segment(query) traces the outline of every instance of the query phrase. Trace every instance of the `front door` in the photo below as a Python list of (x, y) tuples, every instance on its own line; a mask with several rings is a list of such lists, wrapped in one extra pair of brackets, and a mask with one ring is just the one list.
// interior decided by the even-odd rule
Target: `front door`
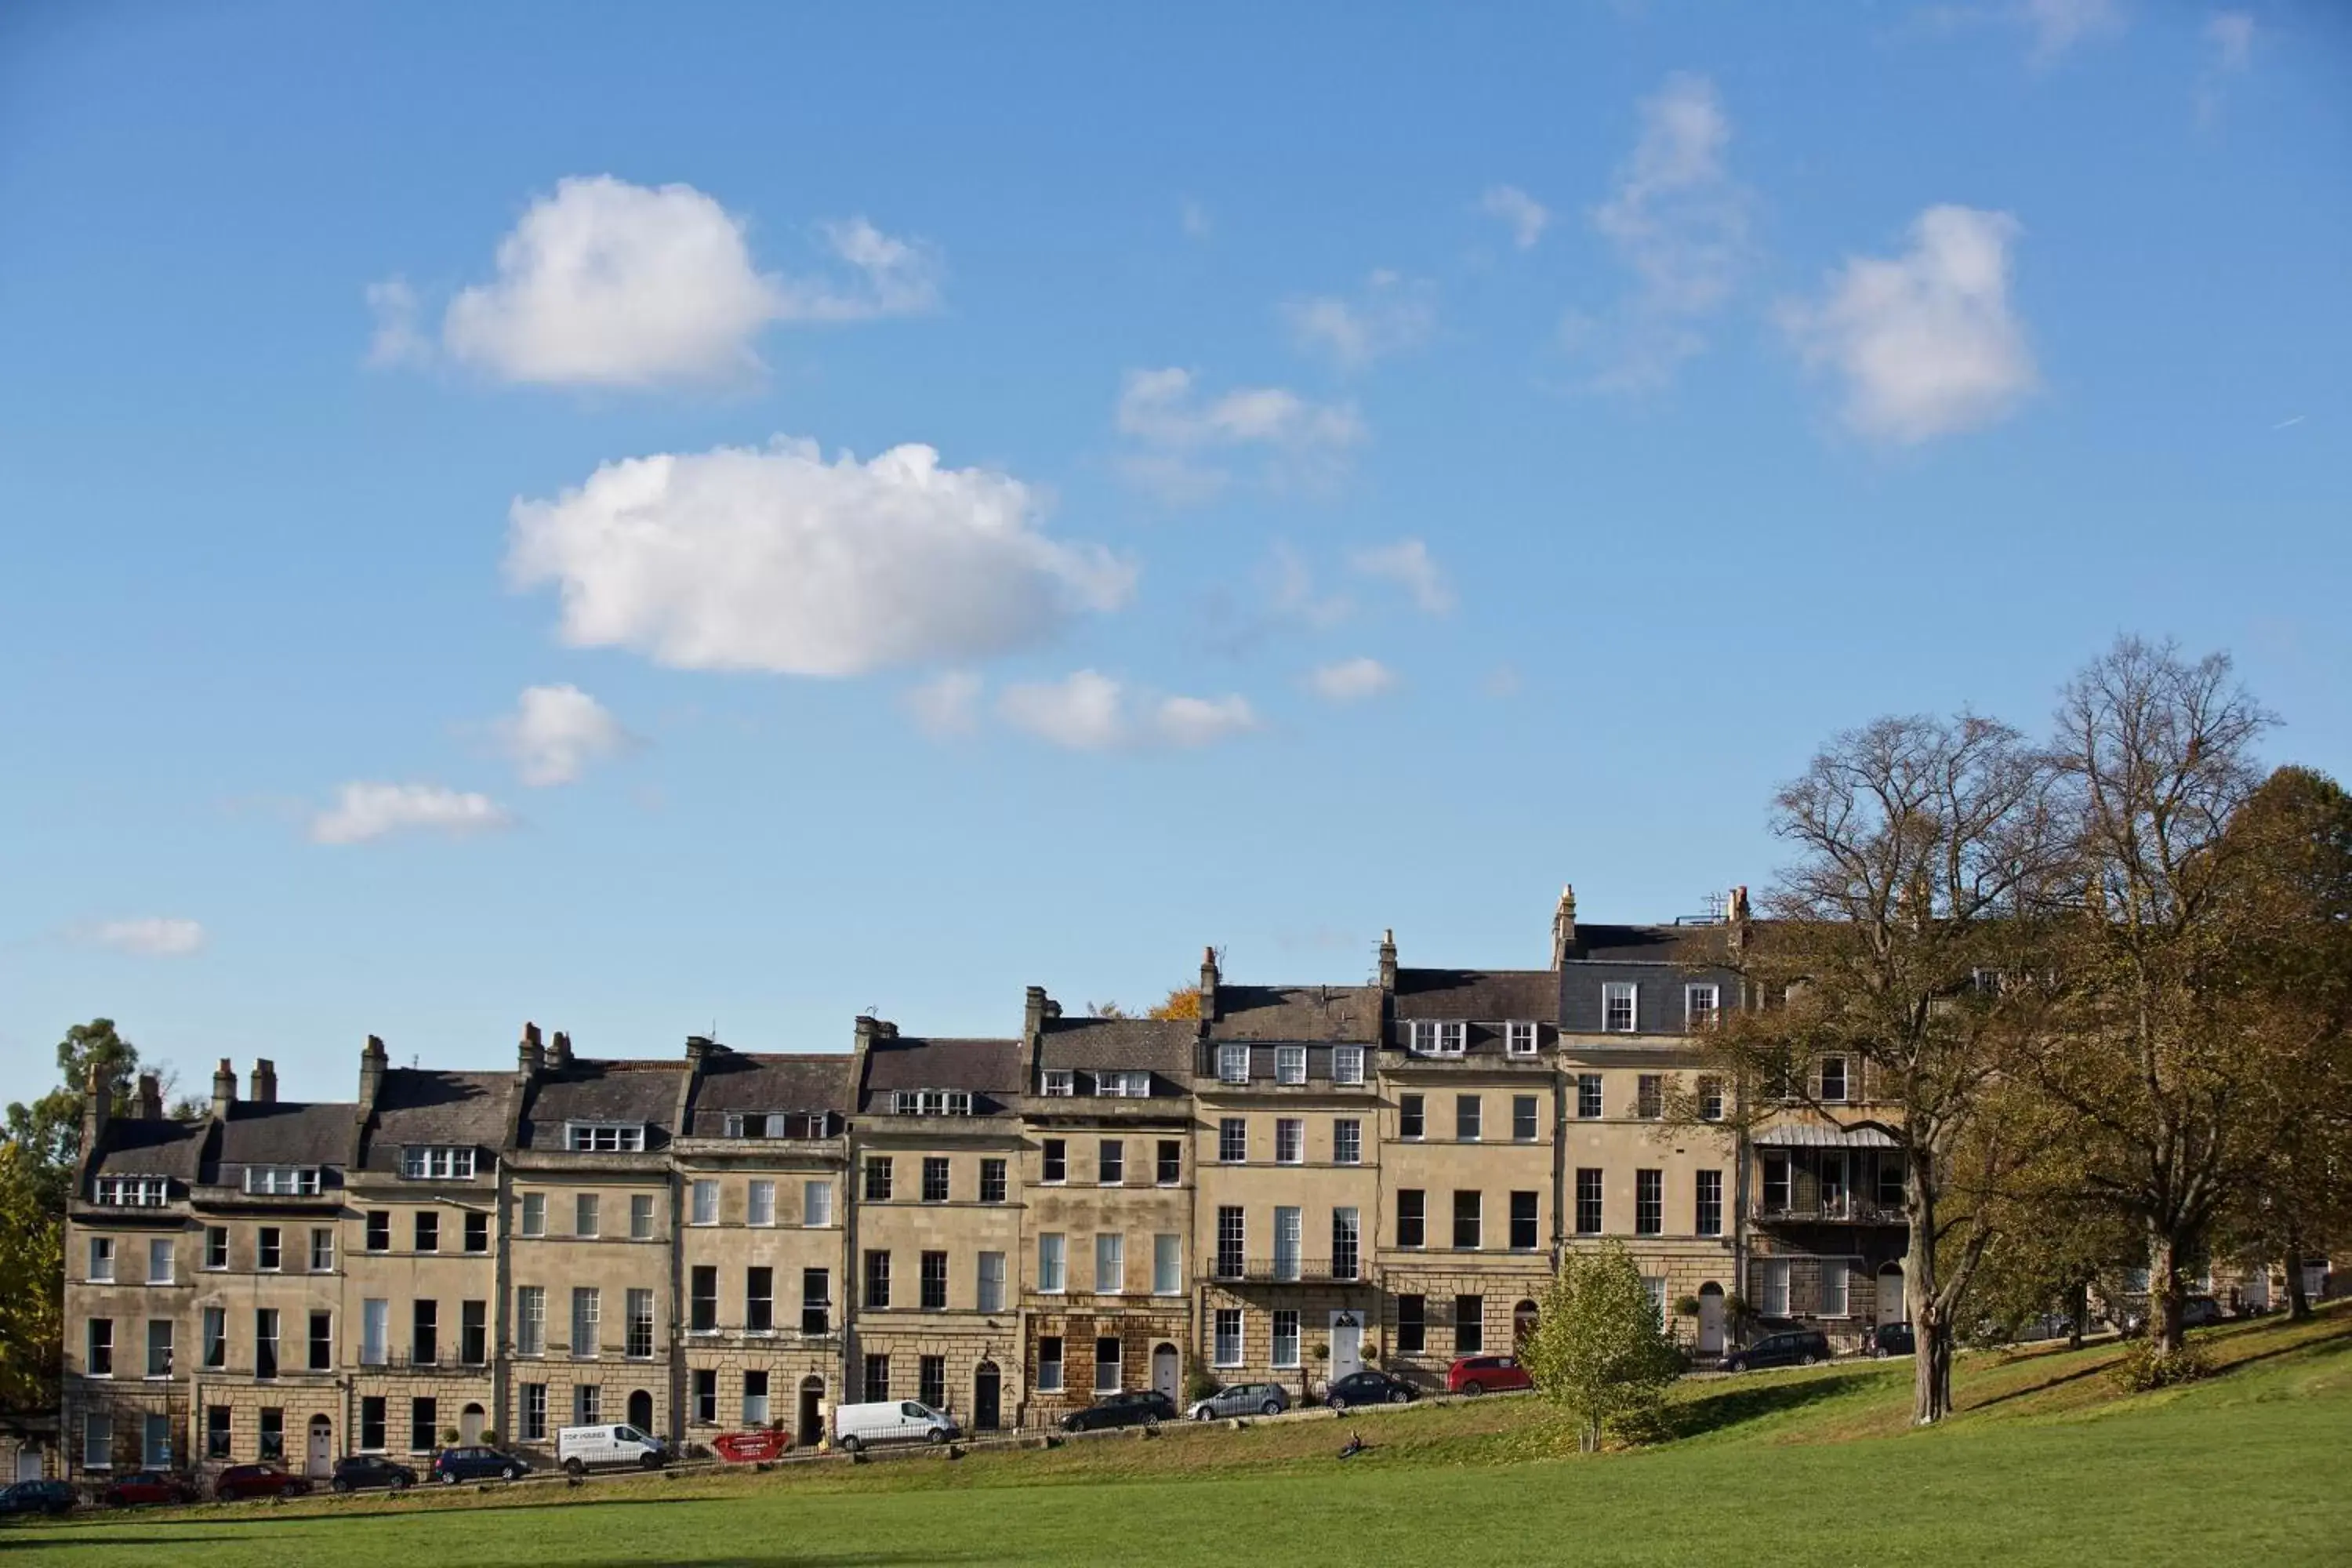
[(1177, 1349), (1171, 1344), (1163, 1342), (1156, 1347), (1152, 1355), (1151, 1384), (1154, 1390), (1164, 1395), (1172, 1403), (1178, 1400), (1180, 1383), (1180, 1357)]
[(799, 1395), (796, 1442), (803, 1447), (814, 1447), (824, 1436), (822, 1414), (823, 1383), (820, 1378), (811, 1377), (803, 1380)]
[(1723, 1349), (1724, 1294), (1719, 1285), (1710, 1281), (1703, 1286), (1698, 1296), (1699, 1304), (1697, 1350), (1700, 1354), (1719, 1354)]
[(973, 1413), (973, 1429), (980, 1432), (995, 1431), (1001, 1426), (1001, 1376), (999, 1369), (992, 1361), (982, 1361), (975, 1374)]
[(463, 1407), (459, 1426), (461, 1443), (469, 1446), (478, 1443), (487, 1423), (487, 1414), (483, 1406), (478, 1403), (469, 1403)]
[(1889, 1264), (1882, 1267), (1876, 1277), (1876, 1321), (1881, 1324), (1906, 1322), (1903, 1272), (1897, 1265)]
[(1329, 1377), (1333, 1382), (1361, 1371), (1362, 1315), (1353, 1310), (1332, 1311), (1330, 1318), (1330, 1338)]
[(16, 1459), (16, 1480), (38, 1480), (44, 1479), (43, 1470), (44, 1464), (42, 1453), (37, 1449), (28, 1447), (19, 1450)]
[(314, 1479), (331, 1477), (334, 1460), (331, 1421), (327, 1415), (313, 1415), (308, 1427), (307, 1475)]

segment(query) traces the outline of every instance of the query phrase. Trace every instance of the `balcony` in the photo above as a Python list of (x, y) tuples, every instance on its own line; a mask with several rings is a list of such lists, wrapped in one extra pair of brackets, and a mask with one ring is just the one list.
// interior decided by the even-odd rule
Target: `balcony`
[(1223, 1257), (1217, 1259), (1211, 1277), (1214, 1281), (1229, 1283), (1328, 1284), (1357, 1284), (1368, 1282), (1360, 1259), (1310, 1258), (1286, 1256), (1252, 1259)]
[(1900, 1226), (1906, 1223), (1902, 1205), (1888, 1205), (1852, 1196), (1828, 1198), (1808, 1202), (1772, 1202), (1759, 1199), (1751, 1208), (1750, 1218), (1759, 1225), (1847, 1224), (1879, 1226)]

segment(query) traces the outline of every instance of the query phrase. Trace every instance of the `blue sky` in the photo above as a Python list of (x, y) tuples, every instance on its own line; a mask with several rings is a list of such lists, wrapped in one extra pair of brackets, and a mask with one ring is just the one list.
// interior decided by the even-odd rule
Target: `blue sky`
[(2352, 26), (2335, 5), (1991, 0), (1976, 5), (1378, 7), (410, 7), (16, 5), (0, 24), (0, 1098), (38, 1090), (67, 1025), (102, 1013), (195, 1084), (218, 1055), (274, 1057), (290, 1096), (348, 1096), (365, 1033), (427, 1063), (501, 1061), (527, 1016), (601, 1054), (674, 1054), (690, 1031), (752, 1048), (838, 1048), (868, 1006), (915, 1030), (1011, 1033), (1024, 984), (1137, 1004), (1187, 978), (1209, 942), (1239, 980), (1360, 980), (1386, 925), (1411, 963), (1537, 964), (1559, 883), (1591, 919), (1667, 919), (1776, 866), (1765, 803), (1826, 734), (1885, 711), (1976, 707), (2039, 727), (2063, 677), (2124, 629), (2227, 650), (2283, 721), (2269, 754), (2352, 774), (2343, 372), (2352, 341)]

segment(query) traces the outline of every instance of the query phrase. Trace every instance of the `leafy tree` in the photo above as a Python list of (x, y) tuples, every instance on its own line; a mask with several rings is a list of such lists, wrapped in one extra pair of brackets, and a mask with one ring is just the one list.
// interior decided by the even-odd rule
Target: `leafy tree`
[(91, 1068), (99, 1068), (110, 1093), (111, 1113), (126, 1113), (140, 1057), (136, 1047), (121, 1037), (112, 1020), (101, 1017), (69, 1027), (56, 1052), (61, 1084), (29, 1105), (11, 1102), (6, 1110), (6, 1138), (31, 1157), (34, 1182), (47, 1209), (61, 1215), (80, 1158), (82, 1110)]
[[(1162, 1001), (1150, 1006), (1142, 1016), (1152, 1020), (1170, 1021), (1188, 1021), (1199, 1018), (1201, 994), (1197, 985), (1173, 988)], [(1085, 1006), (1088, 1016), (1110, 1019), (1131, 1019), (1138, 1016), (1116, 1001), (1089, 1002)]]
[(13, 1139), (0, 1142), (0, 1410), (55, 1409), (61, 1370), (62, 1324), (62, 1205), (47, 1202), (44, 1174), (33, 1151)]
[(1612, 1239), (1593, 1250), (1567, 1253), (1542, 1301), (1537, 1332), (1520, 1346), (1520, 1357), (1538, 1390), (1559, 1404), (1578, 1423), (1581, 1451), (1596, 1451), (1605, 1430), (1632, 1430), (1654, 1418), (1667, 1388), (1680, 1373), (1680, 1360), (1634, 1263), (1621, 1242)]

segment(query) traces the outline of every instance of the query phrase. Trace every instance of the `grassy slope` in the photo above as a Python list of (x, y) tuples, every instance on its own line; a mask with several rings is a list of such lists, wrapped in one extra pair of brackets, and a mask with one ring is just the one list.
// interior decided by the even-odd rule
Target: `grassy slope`
[(1568, 1560), (1592, 1564), (1754, 1561), (1790, 1564), (2229, 1561), (2341, 1562), (2352, 1524), (2342, 1465), (2352, 1446), (2352, 1310), (2339, 1309), (2307, 1325), (2254, 1324), (2200, 1335), (2226, 1374), (2190, 1389), (2118, 1400), (2103, 1373), (2112, 1349), (1962, 1361), (1959, 1417), (1933, 1433), (1907, 1429), (1908, 1363), (1759, 1375), (1685, 1385), (1675, 1412), (1685, 1436), (1653, 1449), (1587, 1459), (1561, 1456), (1565, 1435), (1532, 1400), (1500, 1400), (1385, 1414), (1358, 1422), (1373, 1450), (1343, 1465), (1331, 1457), (1346, 1427), (1325, 1420), (1076, 1443), (1056, 1450), (604, 1484), (583, 1495), (542, 1487), (429, 1498), (193, 1510), (125, 1523), (81, 1521), (0, 1531), (0, 1555), (58, 1568), (151, 1562), (166, 1551), (199, 1549), (208, 1568), (374, 1563), (604, 1564), (948, 1563), (1139, 1559), (1158, 1563), (1364, 1560), (1393, 1563)]

